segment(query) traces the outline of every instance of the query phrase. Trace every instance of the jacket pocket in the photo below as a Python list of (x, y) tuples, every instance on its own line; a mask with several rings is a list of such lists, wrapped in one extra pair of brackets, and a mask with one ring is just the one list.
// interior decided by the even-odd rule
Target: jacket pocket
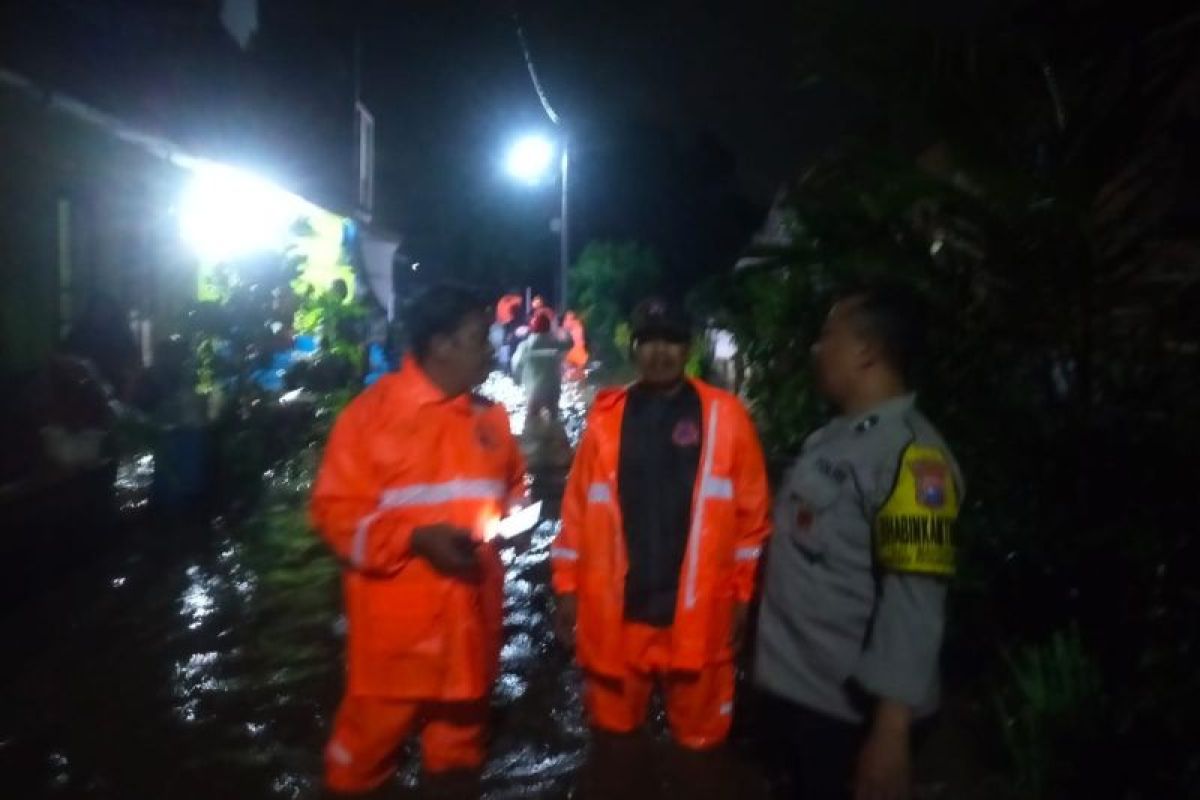
[(416, 572), (430, 569), (419, 562), (410, 562), (397, 578), (376, 583), (368, 582), (359, 589), (362, 593), (359, 604), (360, 617), (358, 631), (363, 649), (370, 652), (393, 655), (404, 654), (436, 655), (444, 650), (446, 634), (442, 624), (447, 596), (447, 588), (442, 581)]

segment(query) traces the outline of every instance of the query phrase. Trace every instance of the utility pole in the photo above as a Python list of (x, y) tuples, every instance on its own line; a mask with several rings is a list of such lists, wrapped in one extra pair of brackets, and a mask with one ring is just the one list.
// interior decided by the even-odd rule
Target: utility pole
[(560, 315), (566, 312), (568, 298), (568, 276), (570, 256), (569, 217), (569, 145), (567, 129), (562, 119), (550, 103), (546, 92), (539, 79), (527, 41), (517, 12), (514, 7), (513, 18), (519, 43), (521, 47), (529, 76), (536, 94), (548, 118), (559, 129), (560, 167), (560, 177), (561, 187), (559, 230), (560, 238), (560, 257), (558, 283), (558, 308)]
[(560, 233), (560, 250), (558, 311), (560, 316), (564, 315), (568, 306), (569, 289), (568, 278), (570, 255), (569, 222), (569, 144), (567, 135), (564, 129), (561, 136), (560, 178), (561, 184)]

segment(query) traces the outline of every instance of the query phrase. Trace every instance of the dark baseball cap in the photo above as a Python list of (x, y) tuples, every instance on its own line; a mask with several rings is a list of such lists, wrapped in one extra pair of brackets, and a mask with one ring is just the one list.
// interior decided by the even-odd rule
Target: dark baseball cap
[(689, 343), (692, 338), (692, 327), (690, 317), (682, 307), (670, 301), (660, 298), (650, 298), (639, 303), (632, 313), (631, 322), (631, 333), (633, 341), (663, 340), (678, 343)]

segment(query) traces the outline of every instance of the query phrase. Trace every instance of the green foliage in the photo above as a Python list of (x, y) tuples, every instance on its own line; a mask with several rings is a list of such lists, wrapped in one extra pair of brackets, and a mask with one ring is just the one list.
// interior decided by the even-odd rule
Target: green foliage
[(1071, 773), (1107, 734), (1104, 728), (1107, 710), (1098, 667), (1086, 652), (1077, 630), (1059, 631), (1045, 644), (1026, 645), (1015, 651), (1005, 653), (1006, 679), (994, 697), (1006, 750), (1013, 765), (1021, 795), (1036, 800), (1052, 797), (1076, 796), (1082, 776)]
[(318, 293), (313, 290), (304, 296), (295, 315), (295, 328), (298, 333), (312, 334), (320, 337), (323, 349), (337, 357), (345, 359), (352, 365), (356, 373), (361, 371), (364, 365), (365, 354), (362, 347), (361, 327), (366, 320), (366, 311), (362, 305), (349, 298), (342, 298), (333, 292)]
[[(297, 449), (320, 437), (330, 418), (330, 409), (342, 406), (358, 386), (346, 384), (345, 376), (356, 377), (363, 358), (354, 327), (365, 319), (365, 309), (353, 301), (346, 301), (331, 292), (319, 294), (313, 289), (298, 299), (292, 290), (301, 261), (298, 257), (275, 253), (259, 255), (215, 267), (207, 274), (210, 301), (198, 303), (185, 319), (184, 332), (193, 354), (199, 390), (208, 396), (215, 415), (213, 419), (215, 470), (220, 485), (215, 488), (220, 502), (240, 505), (255, 501), (266, 473)], [(309, 367), (308, 374), (317, 389), (328, 392), (314, 409), (303, 407), (282, 407), (252, 379), (255, 370), (268, 366), (275, 354), (292, 348), (293, 324), (302, 332), (320, 335), (323, 353)]]
[(272, 353), (291, 344), (277, 332), (291, 330), (294, 299), (290, 286), (296, 276), (299, 265), (298, 260), (274, 253), (266, 253), (215, 266), (206, 275), (208, 299), (197, 303), (183, 322), (183, 329), (195, 355), (200, 390), (205, 393), (221, 390), (232, 402), (251, 390), (248, 377), (254, 369), (265, 364)]
[(703, 336), (695, 336), (691, 344), (689, 355), (685, 368), (685, 374), (690, 377), (702, 379), (706, 378), (707, 362), (705, 351), (705, 342)]
[(585, 324), (590, 348), (601, 361), (614, 368), (624, 364), (628, 361), (628, 328), (622, 326), (637, 302), (656, 291), (660, 285), (662, 270), (654, 253), (646, 247), (635, 243), (591, 242), (584, 248), (571, 272), (571, 306), (578, 310)]
[[(821, 2), (813, 4), (853, 47), (806, 52), (806, 70), (844, 75), (865, 92), (880, 92), (884, 118), (872, 136), (844, 141), (790, 186), (776, 210), (785, 236), (758, 249), (764, 264), (737, 274), (728, 302), (747, 367), (748, 392), (774, 462), (786, 460), (827, 413), (816, 396), (806, 357), (836, 287), (877, 273), (904, 279), (923, 292), (933, 309), (931, 358), (917, 381), (923, 407), (946, 435), (968, 474), (962, 559), (947, 647), (959, 680), (975, 680), (995, 667), (995, 653), (978, 647), (979, 641), (1020, 648), (1076, 621), (1093, 654), (1110, 702), (1111, 746), (1122, 748), (1122, 759), (1095, 759), (1025, 731), (1022, 747), (1052, 749), (1023, 756), (1028, 764), (1077, 759), (1054, 767), (1064, 776), (1086, 771), (1106, 779), (1105, 796), (1185, 796), (1200, 787), (1200, 758), (1183, 746), (1186, 716), (1200, 713), (1200, 598), (1178, 568), (1200, 556), (1189, 503), (1200, 419), (1187, 412), (1200, 390), (1200, 318), (1191, 311), (1200, 297), (1200, 241), (1192, 224), (1197, 183), (1175, 180), (1196, 127), (1199, 84), (1187, 54), (1200, 48), (1200, 19), (1150, 20), (1136, 10), (1102, 24), (1122, 29), (1107, 39), (1093, 15), (1057, 18), (1032, 40), (995, 18), (977, 26), (894, 27), (890, 40), (874, 30), (880, 18)], [(1087, 720), (1066, 714), (1055, 737), (1085, 742)]]

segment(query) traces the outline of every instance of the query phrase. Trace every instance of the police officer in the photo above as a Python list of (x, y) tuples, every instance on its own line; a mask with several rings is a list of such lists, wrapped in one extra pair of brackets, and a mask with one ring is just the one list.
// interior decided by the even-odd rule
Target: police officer
[(910, 792), (910, 737), (914, 723), (931, 715), (939, 703), (938, 657), (943, 634), (946, 585), (955, 570), (953, 528), (962, 497), (962, 476), (942, 437), (916, 408), (908, 377), (921, 340), (918, 306), (913, 295), (897, 287), (876, 287), (845, 294), (831, 309), (813, 353), (818, 388), (840, 415), (808, 437), (782, 483), (776, 499), (756, 651), (755, 682), (771, 696), (794, 775), (797, 796), (810, 800), (853, 797), (857, 800), (903, 800)]

